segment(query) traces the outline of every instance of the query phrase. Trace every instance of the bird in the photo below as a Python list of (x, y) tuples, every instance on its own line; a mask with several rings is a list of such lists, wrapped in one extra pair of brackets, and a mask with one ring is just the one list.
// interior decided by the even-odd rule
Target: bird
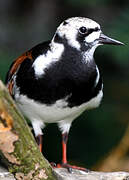
[(86, 170), (86, 168), (76, 166), (68, 164), (67, 157), (67, 144), (69, 131), (74, 119), (81, 115), (81, 113), (90, 109), (96, 108), (100, 105), (103, 95), (103, 83), (102, 76), (94, 59), (94, 54), (95, 50), (98, 46), (106, 44), (111, 45), (123, 45), (123, 43), (104, 35), (99, 24), (95, 21), (84, 17), (72, 17), (65, 20), (58, 26), (54, 35), (51, 40), (39, 44), (24, 53), (13, 62), (8, 71), (5, 82), (11, 96), (12, 96), (20, 110), (31, 122), (41, 153), (42, 151), (42, 144), (43, 130), (46, 124), (53, 123), (57, 123), (62, 136), (62, 161), (60, 164), (56, 164), (55, 167), (65, 167), (70, 171), (73, 169)]

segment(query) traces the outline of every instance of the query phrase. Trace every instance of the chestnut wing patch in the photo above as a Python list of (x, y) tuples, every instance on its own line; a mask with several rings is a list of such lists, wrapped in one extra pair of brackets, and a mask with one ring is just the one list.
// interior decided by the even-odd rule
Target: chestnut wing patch
[(17, 70), (19, 66), (25, 59), (29, 59), (32, 60), (32, 58), (31, 51), (29, 51), (25, 53), (18, 58), (14, 61), (13, 65), (10, 70), (10, 74), (14, 74)]
[(9, 92), (13, 97), (13, 90), (14, 80), (15, 74), (19, 68), (22, 62), (26, 60), (27, 59), (33, 60), (31, 50), (23, 54), (14, 61), (11, 66), (7, 74), (5, 82), (7, 86), (8, 90), (9, 88)]
[(37, 45), (25, 53), (23, 54), (14, 61), (11, 66), (7, 74), (5, 82), (7, 86), (7, 88), (8, 88), (11, 95), (13, 96), (13, 85), (14, 87), (15, 76), (20, 66), (23, 62), (27, 60), (34, 61), (39, 55), (44, 53), (45, 55), (47, 52), (49, 48), (50, 50), (50, 45), (49, 47), (50, 41), (46, 41), (46, 42), (41, 43)]

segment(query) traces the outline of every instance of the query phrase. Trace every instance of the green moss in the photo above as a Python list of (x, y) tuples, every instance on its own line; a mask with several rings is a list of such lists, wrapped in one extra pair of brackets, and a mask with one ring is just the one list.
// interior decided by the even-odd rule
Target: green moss
[[(6, 108), (6, 110), (13, 119), (14, 120), (13, 129), (12, 128), (13, 133), (17, 134), (19, 138), (18, 139), (14, 144), (15, 147), (14, 152), (10, 153), (20, 162), (19, 166), (18, 164), (11, 164), (5, 161), (5, 162), (8, 167), (10, 172), (15, 174), (16, 173), (24, 173), (26, 176), (30, 171), (34, 170), (34, 176), (39, 173), (40, 170), (43, 169), (46, 171), (46, 175), (48, 176), (48, 180), (53, 180), (55, 179), (52, 174), (52, 170), (50, 165), (49, 164), (44, 158), (43, 156), (39, 151), (38, 147), (32, 134), (31, 133), (30, 129), (27, 124), (27, 123), (21, 114), (16, 107), (7, 91), (7, 90), (2, 88), (2, 91), (0, 88), (0, 97), (3, 103), (3, 104)], [(35, 170), (35, 165), (39, 163), (39, 167)]]

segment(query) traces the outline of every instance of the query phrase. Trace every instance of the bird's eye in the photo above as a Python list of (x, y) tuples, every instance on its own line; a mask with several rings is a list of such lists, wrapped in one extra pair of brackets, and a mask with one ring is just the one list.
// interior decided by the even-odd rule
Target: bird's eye
[(79, 32), (82, 34), (86, 34), (87, 32), (87, 28), (82, 26), (82, 27), (79, 28)]

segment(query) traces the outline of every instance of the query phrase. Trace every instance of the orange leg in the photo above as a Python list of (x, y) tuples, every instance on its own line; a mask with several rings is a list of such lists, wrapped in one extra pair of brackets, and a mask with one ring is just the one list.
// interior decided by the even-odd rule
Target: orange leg
[[(51, 163), (51, 164), (53, 167), (53, 168), (57, 167), (55, 168), (67, 168), (70, 173), (72, 172), (72, 169), (83, 170), (81, 171), (89, 172), (89, 170), (85, 168), (71, 165), (67, 163), (67, 145), (68, 137), (68, 133), (64, 133), (63, 135), (62, 133), (62, 162), (61, 164), (57, 164), (57, 166), (55, 163)], [(36, 139), (38, 145), (41, 153), (42, 151), (42, 135), (38, 135)]]
[(62, 162), (63, 164), (67, 164), (67, 148), (68, 134), (66, 133), (64, 134), (62, 134)]
[(39, 147), (40, 152), (42, 153), (42, 143), (43, 145), (42, 140), (42, 135), (38, 135), (36, 138), (36, 141)]
[(72, 172), (72, 169), (75, 169), (84, 171), (88, 172), (89, 170), (85, 168), (71, 165), (67, 163), (67, 145), (68, 137), (68, 133), (64, 133), (63, 135), (62, 133), (62, 163), (61, 164), (57, 164), (57, 166), (55, 167), (59, 168), (63, 167), (68, 169), (69, 172)]

